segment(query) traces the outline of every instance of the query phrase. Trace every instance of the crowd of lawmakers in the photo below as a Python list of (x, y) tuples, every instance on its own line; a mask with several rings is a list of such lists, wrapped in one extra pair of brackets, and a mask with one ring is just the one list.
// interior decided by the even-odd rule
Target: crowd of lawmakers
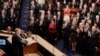
[[(36, 0), (30, 0), (30, 5), (29, 9), (30, 15), (28, 19), (29, 19), (29, 25), (28, 30), (32, 32), (33, 34), (37, 34), (44, 38), (45, 39), (52, 44), (55, 45), (58, 40), (63, 39), (64, 43), (64, 49), (69, 50), (80, 53), (80, 54), (88, 56), (95, 56), (97, 55), (97, 51), (99, 52), (98, 55), (100, 55), (100, 23), (100, 1), (98, 0), (46, 0), (42, 3), (38, 3), (38, 1)], [(13, 31), (14, 31), (14, 29), (19, 27), (19, 23), (21, 8), (21, 0), (0, 0), (0, 30), (5, 30), (9, 28)]]

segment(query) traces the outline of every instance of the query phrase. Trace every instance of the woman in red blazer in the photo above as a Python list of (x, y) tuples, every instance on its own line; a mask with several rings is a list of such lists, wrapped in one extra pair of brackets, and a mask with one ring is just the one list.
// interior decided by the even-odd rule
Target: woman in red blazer
[(51, 20), (50, 25), (49, 23), (48, 32), (49, 34), (48, 39), (50, 40), (48, 40), (51, 44), (55, 44), (56, 37), (57, 27), (56, 29), (56, 24), (55, 20)]

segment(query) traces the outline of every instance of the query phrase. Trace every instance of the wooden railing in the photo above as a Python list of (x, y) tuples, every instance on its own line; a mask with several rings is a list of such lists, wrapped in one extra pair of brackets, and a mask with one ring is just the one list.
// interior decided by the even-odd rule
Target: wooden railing
[(32, 35), (34, 36), (36, 41), (47, 50), (55, 56), (68, 56), (62, 52), (54, 46), (52, 45), (48, 42), (42, 38), (38, 35)]

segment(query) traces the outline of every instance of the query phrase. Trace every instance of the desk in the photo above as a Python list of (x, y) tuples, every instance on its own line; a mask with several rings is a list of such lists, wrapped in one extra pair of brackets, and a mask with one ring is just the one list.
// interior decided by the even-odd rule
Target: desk
[(37, 51), (37, 43), (33, 43), (33, 44), (26, 46), (23, 47), (23, 53), (24, 55), (33, 53), (37, 53), (38, 49)]
[(23, 46), (23, 53), (24, 55), (28, 54), (37, 53), (38, 49), (37, 51), (37, 47), (38, 43), (31, 37), (27, 37), (29, 38), (24, 39), (28, 42), (26, 46)]

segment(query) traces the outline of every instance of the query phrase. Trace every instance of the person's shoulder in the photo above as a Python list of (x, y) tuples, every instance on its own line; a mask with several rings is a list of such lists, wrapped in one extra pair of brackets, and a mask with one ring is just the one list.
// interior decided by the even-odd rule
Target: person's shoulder
[(14, 34), (13, 33), (12, 37), (16, 37), (18, 35)]

